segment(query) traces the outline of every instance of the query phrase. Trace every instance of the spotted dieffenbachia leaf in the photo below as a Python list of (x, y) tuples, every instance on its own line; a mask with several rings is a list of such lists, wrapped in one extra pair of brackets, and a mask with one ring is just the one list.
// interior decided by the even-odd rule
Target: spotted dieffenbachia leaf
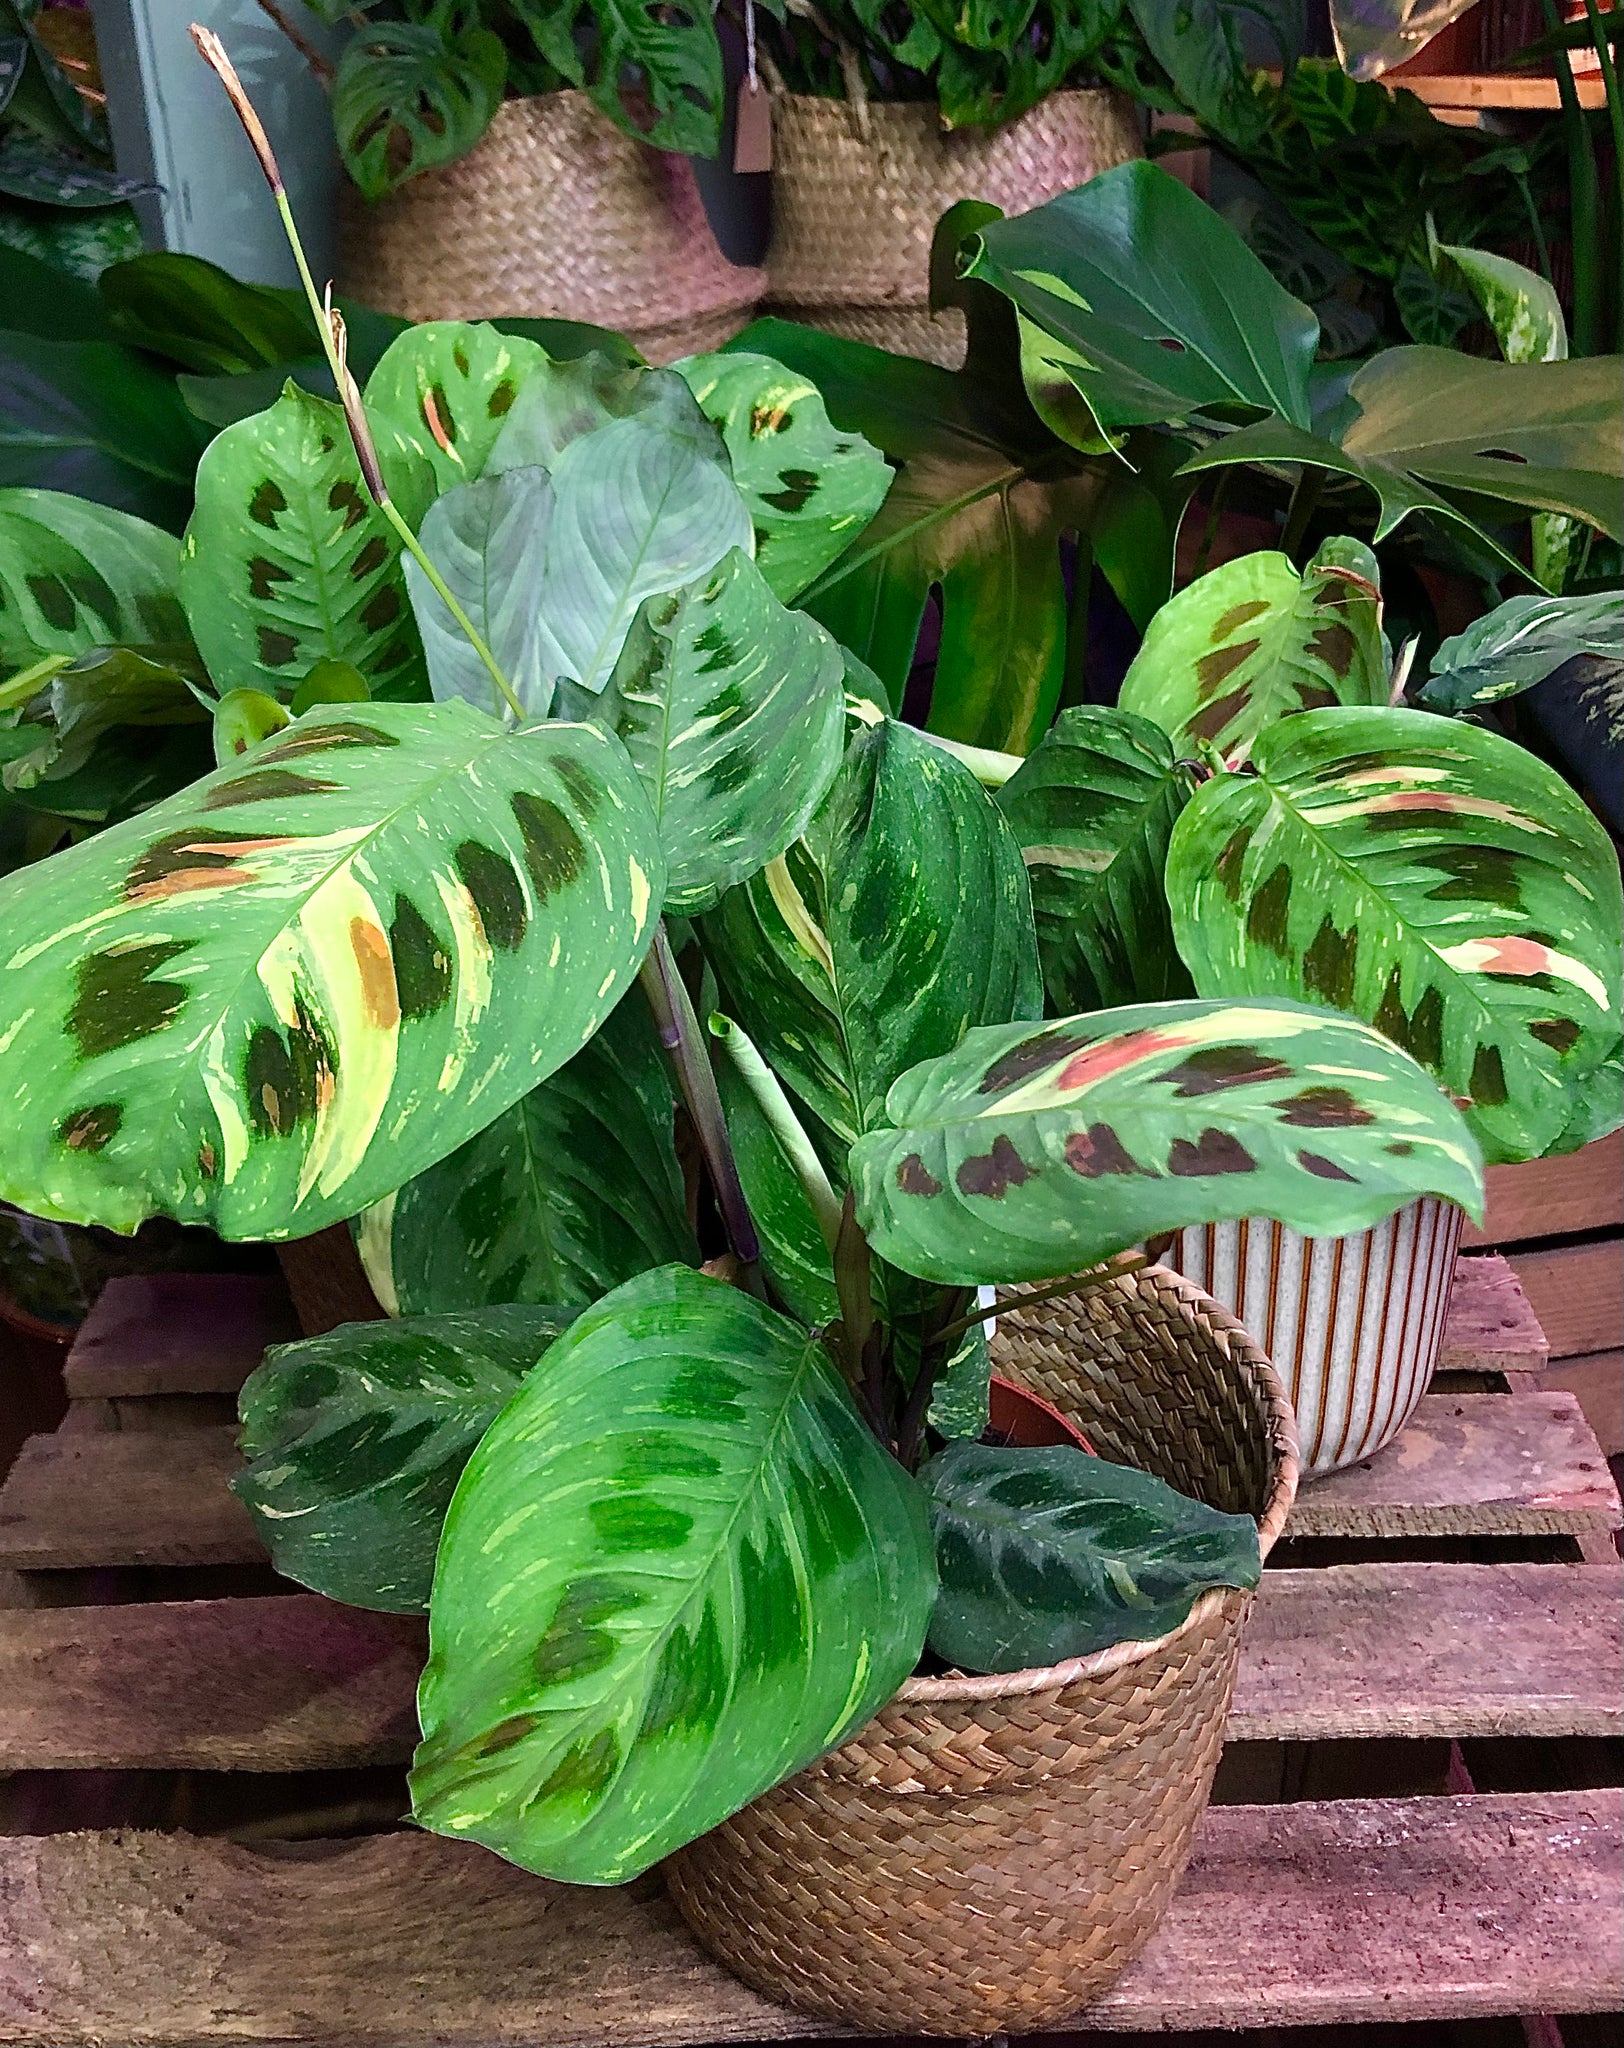
[(1249, 1215), (1273, 1215), (1309, 1235), (1339, 1235), (1363, 1229), (1427, 1192), (1481, 1210), (1482, 1177), (1477, 1146), (1455, 1108), (1416, 1063), (1369, 1027), (1301, 1004), (1261, 1001), (1148, 1004), (1059, 1020), (1035, 1030), (1017, 1025), (973, 1031), (955, 1052), (917, 1066), (895, 1083), (885, 1104), (890, 1126), (861, 1138), (850, 1155), (858, 1214), (876, 1251), (905, 1270), (947, 1284), (1009, 1283), (1061, 1277), (1169, 1230)]
[(459, 1145), (576, 1052), (610, 1012), (647, 949), (664, 882), (655, 824), (623, 748), (595, 728), (552, 724), (513, 736), (462, 703), (320, 709), (153, 809), (0, 886), (4, 958), (0, 1037), (14, 1081), (0, 1195), (37, 1214), (128, 1231), (156, 1212), (210, 1224), (233, 1239), (302, 1236), (351, 1215)]
[(1435, 656), (1419, 700), (1430, 709), (1452, 712), (1494, 702), (1537, 685), (1574, 657), (1588, 654), (1624, 663), (1624, 601), (1616, 591), (1574, 597), (1516, 596), (1490, 611), (1462, 633), (1445, 640)]
[(1617, 862), (1604, 830), (1552, 769), (1498, 734), (1412, 710), (1334, 709), (1300, 715), (1263, 734), (1254, 752), (1255, 776), (1219, 776), (1199, 790), (1174, 831), (1167, 875), (1176, 937), (1198, 987), (1207, 996), (1296, 996), (1360, 1016), (1416, 1057), (1461, 1102), (1490, 1162), (1538, 1156), (1566, 1123), (1570, 1090), (1616, 1043), (1620, 972), (1620, 888)]
[(1018, 845), (998, 810), (967, 768), (899, 722), (887, 720), (857, 736), (825, 804), (788, 860), (729, 893), (705, 924), (705, 946), (729, 1002), (772, 1068), (843, 1143), (883, 1120), (886, 1090), (906, 1067), (957, 1044), (967, 1027), (1041, 1014), (1041, 985), (1029, 891)]
[(1287, 555), (1263, 550), (1238, 557), (1196, 580), (1168, 602), (1154, 619), (1121, 687), (1120, 707), (1157, 723), (1183, 748), (1207, 742), (1232, 766), (1245, 759), (1261, 731), (1289, 714), (1336, 704), (1375, 705), (1387, 702), (1389, 665), (1382, 636), (1379, 570), (1374, 554), (1356, 539), (1328, 540), (1300, 576)]
[(650, 1267), (699, 1258), (685, 1212), (683, 1183), (674, 1147), (674, 1102), (668, 1068), (641, 991), (633, 988), (586, 1047), (464, 1145), (366, 1213), (359, 1230), (360, 1254), (380, 1300), (393, 1312), (409, 1315), (510, 1303), (590, 1303)]
[(411, 326), (390, 343), (366, 382), (364, 405), (382, 458), (391, 450), (429, 464), (438, 491), (479, 479), (528, 382), (554, 368), (545, 349), (532, 340), (499, 331), (487, 323), (437, 321)]
[(1163, 879), (1170, 831), (1193, 786), (1192, 769), (1178, 761), (1168, 736), (1146, 719), (1096, 706), (1069, 708), (998, 794), (997, 801), (1021, 845), (1033, 896), (1038, 941), (1050, 1007), (1063, 1013), (1191, 994), (1188, 975), (1174, 945)]
[(920, 1489), (866, 1428), (817, 1338), (737, 1290), (678, 1266), (644, 1275), (584, 1313), (547, 1354), (474, 1452), (446, 1518), (432, 1594), (430, 1659), (418, 1698), (424, 1735), (411, 1778), (414, 1816), (434, 1831), (479, 1841), (522, 1867), (569, 1882), (614, 1883), (632, 1877), (826, 1750), (874, 1713), (911, 1670), (923, 1644), (936, 1581)]
[(757, 563), (776, 595), (788, 604), (805, 591), (863, 530), (885, 499), (893, 475), (884, 455), (859, 433), (837, 431), (830, 421), (821, 392), (809, 378), (764, 355), (742, 352), (691, 357), (674, 366), (726, 443), (735, 482), (745, 498), (755, 530)]
[(181, 561), (175, 537), (126, 512), (54, 491), (19, 488), (0, 490), (0, 670), (28, 665), (52, 653), (77, 656), (97, 647), (119, 644), (184, 642), (187, 629), (175, 590)]
[(400, 568), (400, 541), (367, 494), (340, 408), (289, 381), (272, 407), (220, 432), (198, 466), (195, 506), (182, 547), (179, 590), (194, 637), (218, 689), (258, 688), (286, 699), (319, 659), (350, 661), (376, 694), (402, 700), (426, 694), (423, 655)]
[(1255, 1587), (1262, 1571), (1257, 1526), (1251, 1516), (1226, 1513), (1176, 1491), (1152, 1475), (1063, 1446), (1035, 1449), (954, 1442), (919, 1472), (928, 1502), (942, 1584), (928, 1637), (933, 1650), (951, 1665), (973, 1672), (1004, 1672), (1043, 1667), (1132, 1640), (1153, 1640), (1181, 1624), (1201, 1593), (1215, 1586)]
[(569, 1309), (505, 1306), (464, 1313), (350, 1324), (315, 1338), (273, 1348), (242, 1388), (239, 1404), (247, 1469), (232, 1480), (282, 1575), (350, 1605), (396, 1613), (426, 1613), (440, 1531), (455, 1486), (478, 1440), (575, 1313)]
[(622, 740), (642, 776), (660, 827), (667, 868), (667, 909), (690, 917), (714, 907), (724, 891), (755, 874), (800, 835), (840, 767), (845, 731), (844, 666), (836, 643), (806, 615), (783, 607), (749, 557), (737, 551), (680, 591), (648, 600), (639, 613), (602, 697), (565, 686), (561, 701), (570, 716), (593, 717)]

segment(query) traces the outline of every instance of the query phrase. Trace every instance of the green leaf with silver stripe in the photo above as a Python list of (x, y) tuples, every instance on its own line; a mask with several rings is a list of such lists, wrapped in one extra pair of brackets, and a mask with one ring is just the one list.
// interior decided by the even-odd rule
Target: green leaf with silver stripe
[(642, 787), (619, 744), (593, 727), (549, 725), (511, 736), (466, 704), (323, 706), (160, 805), (0, 885), (0, 929), (5, 936), (0, 1038), (14, 1082), (0, 1196), (38, 1215), (129, 1231), (153, 1213), (208, 1223), (232, 1239), (297, 1237), (354, 1214), (465, 1141), (579, 1050), (613, 1008), (646, 952), (663, 893), (663, 861)]
[(1491, 731), (1409, 709), (1338, 709), (1303, 714), (1262, 735), (1254, 754), (1255, 776), (1218, 776), (1198, 791), (1174, 831), (1167, 876), (1177, 944), (1205, 996), (1296, 996), (1360, 1016), (1417, 1058), (1461, 1102), (1490, 1163), (1539, 1156), (1567, 1123), (1573, 1090), (1616, 1045), (1620, 994), (1620, 887), (1617, 861), (1604, 829), (1554, 770)]
[(1018, 1024), (972, 1031), (954, 1053), (922, 1063), (896, 1082), (885, 1105), (890, 1126), (862, 1137), (850, 1154), (858, 1215), (876, 1252), (905, 1271), (955, 1286), (1043, 1280), (1079, 1271), (1147, 1238), (1194, 1224), (1260, 1214), (1277, 1217), (1308, 1235), (1340, 1235), (1366, 1228), (1414, 1198), (1430, 1192), (1480, 1213), (1483, 1183), (1478, 1150), (1460, 1114), (1413, 1060), (1367, 1026), (1302, 1004), (1264, 1001), (1148, 1004), (1054, 1021), (1036, 1030)]
[(678, 1266), (644, 1275), (580, 1315), (489, 1430), (465, 1471), (447, 1517), (432, 1590), (430, 1656), (418, 1697), (424, 1737), (411, 1774), (414, 1817), (435, 1832), (480, 1842), (523, 1867), (563, 1881), (606, 1884), (631, 1878), (827, 1750), (873, 1714), (911, 1671), (924, 1641), (937, 1581), (921, 1491), (867, 1430), (817, 1338), (739, 1291)]

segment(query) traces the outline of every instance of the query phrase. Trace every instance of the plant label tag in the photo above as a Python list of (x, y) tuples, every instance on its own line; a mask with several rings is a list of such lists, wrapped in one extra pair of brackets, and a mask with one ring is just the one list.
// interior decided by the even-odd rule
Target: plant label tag
[(772, 166), (772, 115), (770, 95), (759, 79), (747, 77), (741, 81), (737, 103), (735, 137), (734, 168), (737, 173), (756, 173), (769, 171)]

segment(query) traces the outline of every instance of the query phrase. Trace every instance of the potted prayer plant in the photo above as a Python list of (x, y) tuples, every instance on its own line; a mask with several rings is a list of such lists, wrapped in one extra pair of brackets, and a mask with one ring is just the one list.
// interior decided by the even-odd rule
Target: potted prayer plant
[[(843, 548), (886, 482), (881, 465), (776, 364), (747, 356), (665, 372), (549, 356), (486, 328), (441, 323), (397, 337), (359, 393), (337, 315), (323, 324), (341, 407), (292, 391), (210, 447), (183, 549), (178, 593), (215, 690), (218, 769), (0, 891), (11, 954), (0, 1024), (16, 1087), (0, 1192), (37, 1214), (129, 1228), (155, 1212), (277, 1241), (352, 1218), (404, 1316), (274, 1352), (244, 1391), (248, 1497), (284, 1570), (336, 1596), (431, 1618), (413, 1798), (419, 1822), (566, 1881), (616, 1883), (670, 1854), (672, 1891), (701, 1937), (758, 1986), (858, 2024), (974, 2034), (1058, 2019), (1103, 1986), (1143, 1943), (1181, 1870), (1215, 1765), (1242, 1617), (1296, 1479), (1291, 1417), (1267, 1361), (1220, 1309), (1132, 1248), (1184, 1225), (1258, 1212), (1354, 1231), (1423, 1193), (1481, 1206), (1479, 1150), (1459, 1110), (1410, 1056), (1367, 1024), (1297, 1000), (1156, 1000), (1046, 1020), (1027, 866), (1010, 821), (962, 761), (846, 688), (847, 662), (793, 600)], [(1070, 1413), (1098, 1454), (989, 1436), (985, 1284), (1034, 1286), (998, 1333), (1003, 1369)], [(688, 1211), (672, 1131), (680, 1097), (701, 1201)], [(276, 170), (221, 50), (201, 34), (264, 154)], [(780, 487), (791, 449), (813, 482)]]

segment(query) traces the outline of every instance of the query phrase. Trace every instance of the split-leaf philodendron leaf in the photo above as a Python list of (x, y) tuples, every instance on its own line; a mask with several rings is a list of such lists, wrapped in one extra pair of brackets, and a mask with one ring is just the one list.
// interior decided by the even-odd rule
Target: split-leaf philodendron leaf
[(1067, 709), (996, 797), (1022, 848), (1030, 884), (1049, 1006), (1062, 1013), (1184, 996), (1194, 992), (1173, 940), (1164, 882), (1169, 834), (1195, 783), (1191, 765), (1179, 761), (1167, 735), (1147, 719), (1104, 707), (1083, 706)]
[(162, 804), (0, 886), (0, 929), (5, 935), (0, 1041), (15, 1079), (0, 1195), (35, 1214), (129, 1231), (153, 1213), (212, 1223), (226, 1237), (297, 1237), (352, 1215), (471, 1136), (579, 1049), (611, 1010), (647, 950), (664, 883), (653, 818), (623, 749), (595, 728), (552, 724), (515, 736), (460, 704), (321, 708)]
[(19, 488), (0, 490), (0, 669), (21, 668), (51, 654), (79, 655), (109, 644), (184, 642), (187, 630), (176, 594), (181, 555), (175, 537), (133, 515), (59, 492)]
[(423, 21), (365, 21), (344, 49), (332, 87), (333, 118), (343, 163), (366, 199), (377, 200), (413, 176), (463, 156), (481, 138), (500, 105), (507, 76), (507, 54), (499, 37), (473, 17), (440, 5)]
[(358, 1236), (362, 1259), (380, 1301), (393, 1312), (409, 1315), (510, 1303), (585, 1305), (651, 1267), (699, 1258), (685, 1214), (683, 1182), (675, 1152), (670, 1071), (641, 990), (633, 988), (583, 1050), (459, 1148), (365, 1213)]
[(574, 1314), (570, 1309), (505, 1306), (466, 1313), (352, 1324), (301, 1342), (274, 1347), (244, 1385), (240, 1400), (246, 1470), (233, 1479), (282, 1575), (350, 1605), (396, 1613), (426, 1613), (442, 1522), (457, 1481), (480, 1437)]
[(1569, 1091), (1618, 1044), (1620, 888), (1617, 862), (1604, 830), (1552, 769), (1498, 734), (1410, 709), (1334, 709), (1301, 714), (1262, 734), (1253, 754), (1254, 776), (1218, 776), (1198, 791), (1174, 831), (1167, 879), (1177, 941), (1201, 992), (1210, 996), (1296, 996), (1360, 1016), (1413, 1055), (1462, 1103), (1490, 1162), (1537, 1156), (1556, 1136), (1567, 1116)]
[(1043, 1280), (1080, 1270), (1147, 1238), (1194, 1223), (1270, 1214), (1313, 1236), (1361, 1231), (1420, 1194), (1433, 1193), (1480, 1212), (1483, 1181), (1478, 1150), (1459, 1113), (1415, 1062), (1367, 1026), (1301, 1004), (1262, 1001), (1147, 1005), (1058, 1020), (1036, 1029), (1019, 1023), (971, 1031), (956, 1051), (918, 1066), (895, 1083), (885, 1104), (889, 1124), (859, 1139), (850, 1156), (859, 1218), (882, 1257), (925, 1278), (956, 1285)]
[(1132, 1640), (1153, 1640), (1183, 1623), (1200, 1594), (1215, 1586), (1255, 1587), (1261, 1573), (1257, 1525), (1250, 1516), (1225, 1513), (1177, 1492), (1150, 1474), (1062, 1446), (1034, 1449), (954, 1442), (919, 1473), (928, 1501), (942, 1584), (928, 1638), (933, 1650), (951, 1665), (974, 1672), (1004, 1672), (1044, 1667)]
[(434, 1831), (479, 1841), (521, 1866), (568, 1882), (613, 1883), (632, 1877), (826, 1750), (874, 1713), (910, 1672), (922, 1647), (937, 1583), (920, 1489), (864, 1425), (818, 1339), (735, 1289), (677, 1266), (643, 1275), (585, 1312), (550, 1350), (479, 1445), (453, 1497), (438, 1556), (431, 1612), (431, 1653), (418, 1698), (424, 1735), (411, 1776), (415, 1817)]
[(1300, 576), (1286, 555), (1263, 550), (1241, 556), (1190, 583), (1157, 614), (1123, 682), (1120, 707), (1157, 723), (1185, 750), (1206, 742), (1232, 764), (1246, 757), (1261, 732), (1287, 714), (1338, 704), (1385, 705), (1388, 695), (1388, 662), (1383, 642), (1378, 564), (1369, 549), (1354, 539), (1327, 541)]

